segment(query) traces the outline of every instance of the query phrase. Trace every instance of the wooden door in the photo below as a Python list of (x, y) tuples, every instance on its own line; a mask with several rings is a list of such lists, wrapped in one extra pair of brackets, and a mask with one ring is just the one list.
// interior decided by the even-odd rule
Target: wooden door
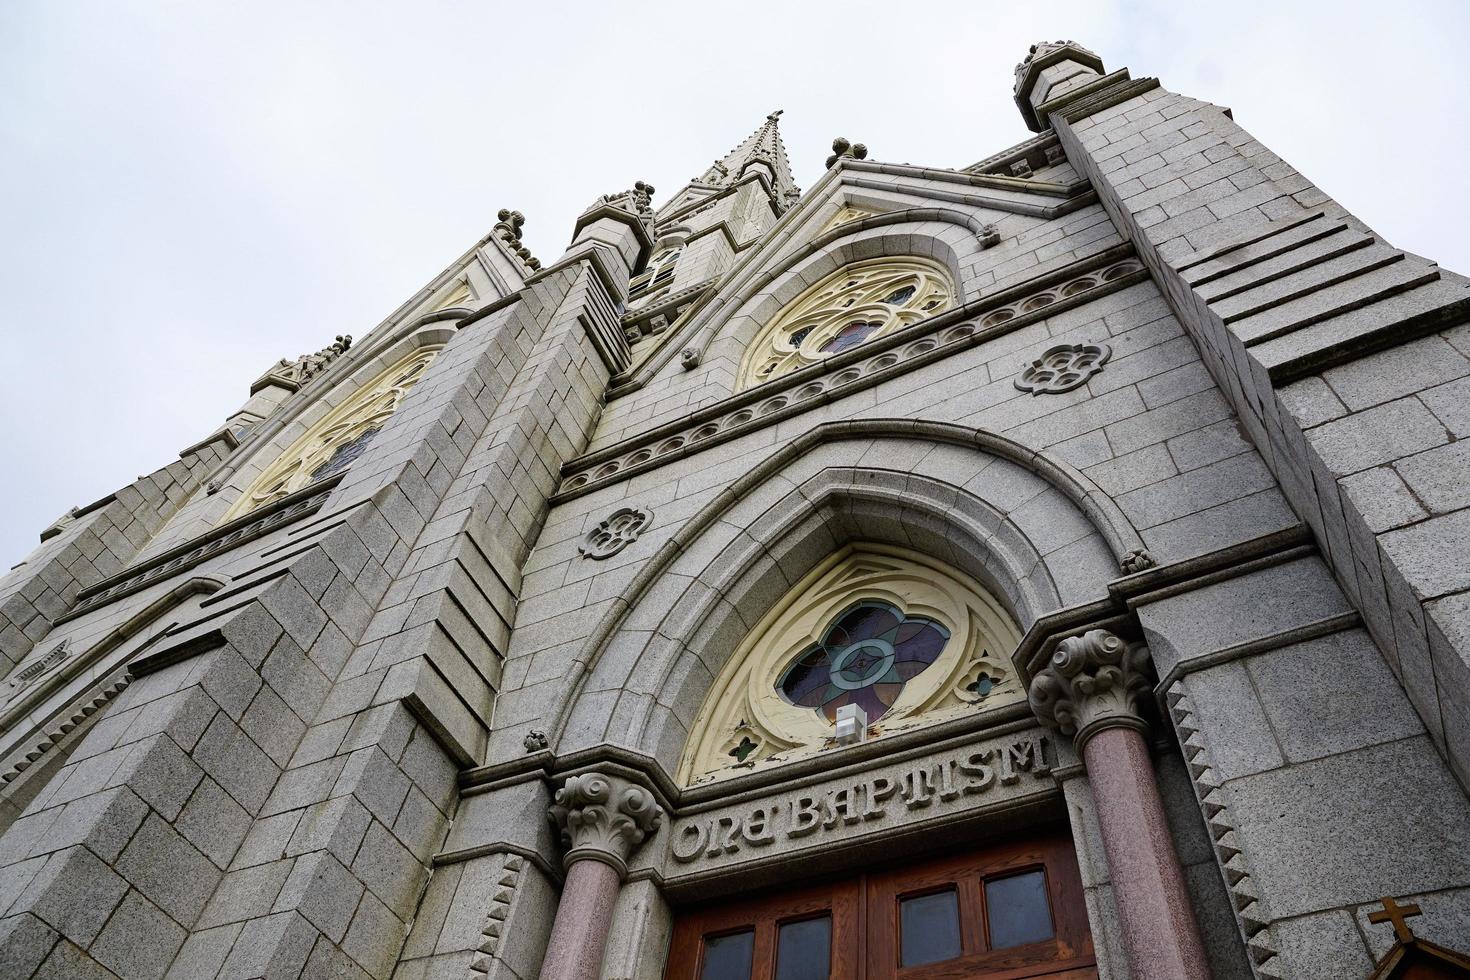
[(1097, 977), (1080, 880), (1071, 843), (1066, 837), (1050, 837), (1003, 846), (957, 858), (942, 858), (869, 876), (865, 895), (867, 980), (957, 980), (962, 977), (995, 980), (1045, 976), (1057, 980)]
[(1070, 839), (1060, 834), (999, 846), (961, 856), (930, 860), (794, 890), (785, 890), (692, 910), (676, 920), (665, 980), (1015, 980), (1040, 976), (1052, 980), (1095, 980), (1097, 975), (1080, 880)]
[[(854, 878), (706, 908), (681, 917), (675, 929), (665, 975), (672, 980), (803, 980), (793, 956), (804, 956), (809, 964), (813, 948), (820, 945), (825, 919), (829, 977), (836, 978), (858, 977), (862, 946), (859, 925), (862, 880)], [(748, 942), (749, 960), (743, 957)]]

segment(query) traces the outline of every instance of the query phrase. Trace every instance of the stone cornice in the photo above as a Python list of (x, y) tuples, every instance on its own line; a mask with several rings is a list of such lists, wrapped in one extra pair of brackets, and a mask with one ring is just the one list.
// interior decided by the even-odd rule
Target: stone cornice
[[(871, 172), (945, 182), (968, 186), (981, 187), (1067, 199), (1075, 197), (1091, 189), (1090, 181), (1082, 180), (1064, 184), (1027, 178), (952, 170), (919, 167), (910, 165), (844, 159), (843, 168), (855, 172)], [(1004, 203), (993, 203), (993, 207), (1009, 210)]]
[(653, 428), (614, 445), (567, 462), (563, 467), (564, 482), (552, 502), (556, 504), (748, 433), (970, 347), (979, 345), (1066, 309), (1078, 306), (1147, 278), (1147, 272), (1131, 255), (1130, 246), (1119, 246), (1023, 284), (984, 297), (860, 347), (730, 396), (675, 422)]
[(1130, 637), (1135, 608), (1170, 596), (1186, 593), (1257, 570), (1285, 563), (1316, 551), (1310, 531), (1305, 525), (1297, 525), (1212, 552), (1126, 574), (1108, 583), (1108, 597), (1048, 614), (1034, 621), (1011, 656), (1012, 665), (1028, 688), (1033, 677), (1044, 668), (1056, 644), (1066, 637), (1079, 635), (1092, 628), (1103, 628)]
[(57, 624), (73, 619), (119, 598), (142, 590), (236, 547), (317, 512), (346, 473), (310, 485), (221, 525), (145, 561), (136, 564), (87, 588), (78, 594), (78, 604), (64, 616), (57, 620)]

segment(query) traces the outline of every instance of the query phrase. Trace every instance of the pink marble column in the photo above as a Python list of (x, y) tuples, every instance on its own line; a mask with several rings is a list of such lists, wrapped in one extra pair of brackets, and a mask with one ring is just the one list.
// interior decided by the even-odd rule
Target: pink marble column
[(1127, 643), (1108, 631), (1099, 629), (1059, 641), (1048, 665), (1034, 675), (1027, 695), (1038, 718), (1074, 738), (1087, 770), (1132, 977), (1138, 980), (1209, 980), (1211, 975), (1176, 851), (1170, 835), (1144, 735), (1148, 729), (1139, 710), (1141, 699), (1148, 696), (1150, 661), (1146, 646)]
[(1133, 977), (1139, 980), (1208, 980), (1210, 974), (1180, 864), (1172, 842), (1151, 766), (1147, 744), (1139, 731), (1131, 727), (1110, 727), (1096, 731), (1082, 747)]
[(595, 860), (585, 859), (573, 863), (568, 869), (540, 976), (542, 980), (597, 980), (601, 973), (601, 966), (613, 910), (621, 885), (621, 874), (611, 865)]
[(620, 777), (591, 772), (570, 776), (556, 794), (551, 816), (559, 827), (568, 850), (564, 859), (566, 876), (539, 980), (598, 980), (614, 908), (627, 868), (627, 858), (659, 824), (662, 812), (649, 790)]

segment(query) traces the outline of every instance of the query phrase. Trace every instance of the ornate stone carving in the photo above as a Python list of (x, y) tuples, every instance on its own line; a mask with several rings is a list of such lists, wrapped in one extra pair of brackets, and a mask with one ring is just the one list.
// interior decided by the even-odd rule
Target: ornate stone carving
[(701, 362), (701, 355), (698, 349), (690, 347), (684, 349), (681, 353), (680, 358), (681, 366), (686, 370), (691, 370), (698, 366)]
[(549, 741), (546, 732), (538, 729), (531, 729), (526, 735), (522, 741), (527, 752), (535, 752), (548, 749), (549, 745)]
[(578, 547), (583, 557), (600, 560), (617, 554), (634, 541), (651, 523), (654, 513), (648, 508), (624, 507), (618, 509), (586, 534)]
[(580, 492), (611, 483), (631, 473), (657, 466), (660, 459), (698, 442), (723, 441), (768, 425), (804, 408), (802, 404), (838, 388), (852, 393), (905, 369), (906, 362), (943, 355), (983, 342), (1033, 321), (1057, 303), (1087, 302), (1108, 290), (1124, 287), (1143, 273), (1139, 261), (1129, 258), (976, 313), (973, 319), (925, 332), (922, 326), (913, 327), (911, 339), (896, 347), (878, 341), (879, 350), (863, 360), (845, 360), (822, 376), (795, 381), (772, 380), (768, 396), (758, 401), (736, 400), (712, 418), (706, 414), (676, 433), (660, 428), (638, 437), (643, 441), (626, 443), (620, 456), (591, 463), (575, 460), (559, 494)]
[(508, 209), (502, 209), (497, 213), (498, 221), (493, 230), (494, 234), (508, 249), (525, 263), (532, 272), (541, 268), (541, 262), (522, 244), (521, 231), (526, 219), (521, 212)]
[(825, 165), (827, 169), (831, 169), (840, 159), (847, 158), (862, 160), (867, 158), (868, 149), (865, 145), (860, 143), (854, 144), (842, 137), (838, 137), (833, 141), (832, 146), (833, 153), (826, 160)]
[(992, 223), (987, 223), (982, 227), (978, 236), (979, 243), (983, 249), (989, 249), (999, 244), (1001, 239), (999, 231), (996, 225)]
[(1061, 393), (1078, 388), (1100, 370), (1111, 354), (1110, 347), (1102, 344), (1064, 344), (1050, 348), (1038, 359), (1025, 368), (1015, 382), (1017, 389), (1036, 395), (1047, 393)]
[(63, 641), (43, 656), (37, 658), (15, 670), (7, 679), (2, 693), (6, 698), (10, 698), (56, 667), (70, 656), (70, 639)]
[(595, 772), (570, 776), (557, 792), (550, 814), (561, 833), (563, 842), (569, 849), (564, 858), (564, 867), (581, 860), (598, 860), (611, 866), (622, 875), (626, 874), (628, 857), (661, 823), (662, 811), (651, 793), (643, 787), (620, 778)]
[(1023, 179), (1030, 178), (1033, 174), (1032, 168), (1027, 160), (1023, 159), (1011, 164), (1010, 169), (1012, 176)]
[(1128, 643), (1108, 630), (1096, 629), (1059, 641), (1048, 665), (1033, 677), (1028, 696), (1033, 711), (1042, 722), (1076, 738), (1078, 751), (1093, 734), (1106, 728), (1120, 726), (1146, 730), (1140, 708), (1149, 694), (1151, 661), (1145, 645)]
[(252, 393), (269, 384), (275, 384), (296, 390), (324, 371), (329, 364), (351, 347), (352, 339), (351, 334), (337, 335), (332, 343), (313, 354), (303, 354), (292, 360), (283, 358), (260, 377), (251, 387)]
[(1155, 567), (1158, 563), (1152, 554), (1145, 549), (1135, 549), (1130, 551), (1121, 558), (1119, 563), (1122, 571), (1126, 574), (1134, 574)]

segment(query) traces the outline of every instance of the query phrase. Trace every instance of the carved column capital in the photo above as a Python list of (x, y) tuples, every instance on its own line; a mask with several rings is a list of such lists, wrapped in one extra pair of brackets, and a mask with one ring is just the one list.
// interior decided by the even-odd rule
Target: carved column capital
[(1107, 630), (1095, 629), (1059, 642), (1047, 666), (1033, 677), (1028, 694), (1030, 705), (1040, 721), (1074, 737), (1079, 754), (1087, 740), (1098, 732), (1111, 727), (1130, 727), (1145, 733), (1148, 728), (1139, 710), (1151, 687), (1151, 661), (1145, 644), (1130, 644)]
[(662, 811), (651, 793), (643, 787), (618, 777), (590, 772), (571, 776), (556, 793), (550, 816), (557, 826), (568, 850), (564, 858), (564, 866), (568, 867), (580, 860), (596, 860), (613, 867), (621, 877), (627, 875), (627, 858), (660, 824)]

